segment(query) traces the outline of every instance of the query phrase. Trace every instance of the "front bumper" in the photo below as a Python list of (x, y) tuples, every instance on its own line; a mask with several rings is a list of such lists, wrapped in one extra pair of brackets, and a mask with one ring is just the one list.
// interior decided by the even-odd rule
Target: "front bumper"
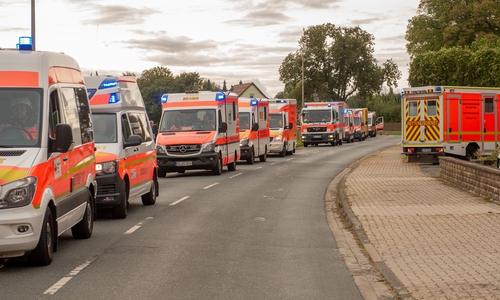
[(206, 170), (211, 170), (217, 165), (217, 161), (219, 157), (218, 153), (214, 152), (209, 152), (203, 153), (193, 156), (177, 156), (175, 157), (164, 154), (157, 154), (157, 162), (160, 172), (176, 172), (188, 170), (197, 170), (201, 169)]
[(302, 142), (305, 143), (327, 143), (334, 142), (335, 140), (335, 134), (333, 133), (327, 133), (323, 134), (317, 134), (311, 135), (313, 134), (302, 135)]
[(240, 149), (240, 160), (245, 160), (249, 158), (250, 158), (251, 152), (251, 147), (249, 146), (241, 146)]
[[(36, 248), (39, 241), (42, 225), (45, 214), (45, 209), (35, 209), (31, 204), (24, 207), (0, 210), (0, 258), (5, 258), (22, 256), (26, 253)], [(27, 226), (29, 230), (21, 233), (17, 231), (18, 227), (23, 225)]]
[(97, 187), (96, 206), (104, 208), (110, 208), (115, 206), (119, 204), (122, 198), (119, 193), (121, 185), (125, 185), (124, 180), (120, 177), (118, 173), (108, 174), (102, 175), (98, 174), (96, 177), (97, 183)]

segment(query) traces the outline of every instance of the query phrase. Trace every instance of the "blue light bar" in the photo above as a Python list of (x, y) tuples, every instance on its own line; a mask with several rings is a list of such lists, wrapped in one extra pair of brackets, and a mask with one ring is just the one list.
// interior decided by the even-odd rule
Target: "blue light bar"
[(168, 99), (168, 95), (167, 94), (163, 94), (165, 95), (162, 95), (160, 100), (161, 102), (162, 103), (166, 103)]
[(226, 95), (224, 93), (220, 93), (220, 92), (216, 94), (216, 101), (222, 101), (226, 99)]
[(281, 103), (287, 103), (287, 100), (280, 100)]
[(307, 108), (307, 103), (304, 103), (304, 107)]
[(435, 91), (441, 91), (441, 87), (439, 86), (435, 88)]
[(23, 37), (19, 37), (19, 43), (17, 44), (17, 48), (20, 50), (33, 50), (32, 39), (31, 37), (27, 36), (21, 36)]
[(258, 100), (254, 99), (251, 99), (250, 104), (250, 106), (257, 106), (258, 104)]
[(99, 89), (103, 89), (110, 88), (114, 87), (118, 85), (118, 79), (113, 77), (111, 77), (104, 79), (104, 80), (99, 87)]
[(331, 107), (331, 103), (328, 103), (328, 107)]
[(109, 98), (108, 103), (113, 104), (113, 103), (117, 103), (120, 99), (119, 94), (117, 93), (111, 93)]
[(347, 114), (348, 113), (348, 109), (344, 109), (343, 112), (343, 114)]

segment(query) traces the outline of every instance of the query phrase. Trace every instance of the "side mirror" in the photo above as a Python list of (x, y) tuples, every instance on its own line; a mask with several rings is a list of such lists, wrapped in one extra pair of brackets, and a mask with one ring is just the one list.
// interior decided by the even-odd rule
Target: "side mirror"
[(256, 131), (259, 130), (259, 124), (257, 123), (253, 123), (252, 126), (252, 131)]
[(219, 133), (225, 133), (227, 130), (227, 124), (226, 122), (222, 122), (222, 123), (219, 129)]
[(68, 124), (57, 124), (56, 129), (55, 150), (57, 152), (67, 152), (73, 142), (73, 138), (72, 129), (70, 125)]
[(291, 129), (289, 130), (293, 129), (293, 124), (291, 121), (288, 126), (288, 129)]
[(127, 141), (125, 143), (124, 141), (123, 147), (124, 149), (128, 147), (137, 146), (141, 144), (142, 142), (142, 140), (140, 136), (138, 135), (130, 135)]

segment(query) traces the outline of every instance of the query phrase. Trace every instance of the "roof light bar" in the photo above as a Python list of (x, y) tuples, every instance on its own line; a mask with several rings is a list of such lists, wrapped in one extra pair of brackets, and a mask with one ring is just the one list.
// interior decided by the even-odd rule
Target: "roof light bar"
[(19, 43), (17, 44), (17, 48), (20, 50), (33, 50), (32, 39), (31, 37), (27, 36), (21, 36), (23, 37), (19, 37)]
[(257, 106), (258, 104), (258, 100), (256, 99), (251, 99), (250, 104), (250, 106)]
[(168, 98), (168, 96), (169, 95), (166, 94), (162, 95), (160, 100), (162, 104), (167, 102)]
[(226, 95), (224, 93), (220, 93), (220, 92), (216, 94), (216, 101), (224, 101), (226, 99)]
[(111, 93), (109, 98), (108, 103), (111, 104), (119, 102), (120, 98), (118, 93)]
[(99, 89), (103, 89), (110, 88), (114, 87), (118, 85), (118, 79), (114, 77), (108, 77), (107, 79), (106, 77), (99, 87)]

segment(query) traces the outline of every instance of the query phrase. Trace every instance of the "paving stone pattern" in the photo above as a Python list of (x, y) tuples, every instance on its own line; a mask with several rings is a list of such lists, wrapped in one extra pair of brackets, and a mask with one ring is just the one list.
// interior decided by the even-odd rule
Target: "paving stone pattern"
[(365, 158), (348, 176), (346, 182), (346, 195), (352, 210), (359, 220), (370, 242), (386, 264), (398, 278), (414, 299), (500, 299), (500, 206), (446, 182), (438, 176), (422, 172), (418, 164), (406, 162), (399, 146), (394, 146)]

